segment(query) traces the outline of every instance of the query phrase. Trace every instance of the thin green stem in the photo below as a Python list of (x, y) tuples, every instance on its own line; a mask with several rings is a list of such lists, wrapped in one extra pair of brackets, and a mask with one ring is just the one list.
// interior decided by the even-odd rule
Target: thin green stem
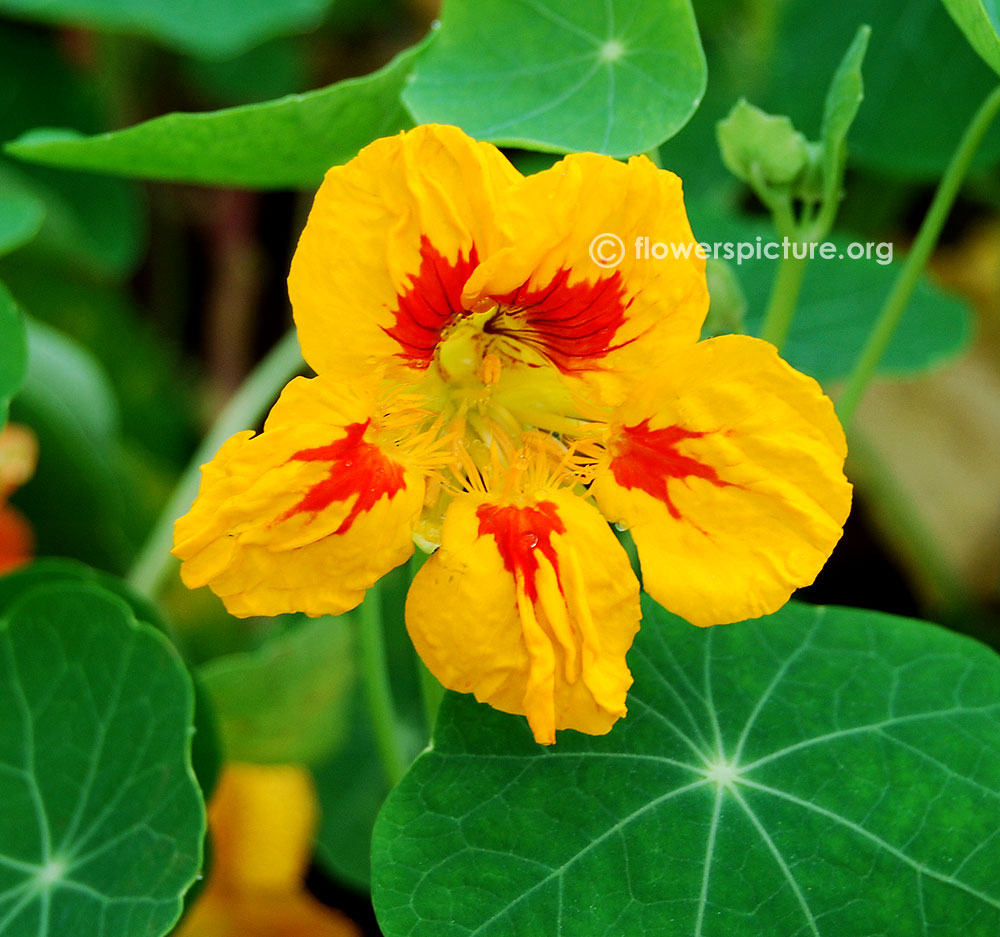
[(644, 154), (653, 162), (653, 164), (658, 168), (663, 168), (662, 160), (660, 154), (659, 147), (655, 147)]
[(173, 526), (176, 519), (188, 510), (198, 492), (201, 465), (212, 458), (224, 441), (237, 432), (254, 425), (276, 398), (281, 389), (303, 366), (302, 359), (295, 330), (290, 330), (258, 365), (224, 407), (181, 476), (128, 573), (127, 579), (134, 588), (145, 595), (154, 596), (161, 586), (172, 563), (170, 552), (173, 540)]
[(382, 613), (381, 593), (378, 585), (368, 590), (358, 613), (362, 674), (369, 713), (372, 720), (376, 744), (387, 779), (392, 787), (397, 784), (405, 771), (406, 761), (400, 742), (389, 678)]
[(794, 247), (798, 242), (794, 242), (790, 244), (792, 251), (782, 257), (773, 285), (761, 332), (761, 338), (772, 343), (780, 350), (787, 339), (798, 303), (809, 257), (806, 250), (801, 258), (794, 255)]
[(861, 399), (881, 360), (904, 314), (913, 291), (937, 242), (946, 220), (979, 145), (1000, 109), (1000, 85), (985, 98), (965, 131), (940, 183), (908, 256), (878, 316), (837, 404), (838, 413), (845, 428), (850, 425)]

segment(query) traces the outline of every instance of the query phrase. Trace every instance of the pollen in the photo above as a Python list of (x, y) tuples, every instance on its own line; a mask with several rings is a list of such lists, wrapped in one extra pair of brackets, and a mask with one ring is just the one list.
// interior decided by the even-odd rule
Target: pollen
[(482, 368), (482, 379), (484, 384), (488, 386), (496, 385), (499, 381), (502, 369), (502, 365), (500, 357), (494, 353), (490, 352), (484, 356)]

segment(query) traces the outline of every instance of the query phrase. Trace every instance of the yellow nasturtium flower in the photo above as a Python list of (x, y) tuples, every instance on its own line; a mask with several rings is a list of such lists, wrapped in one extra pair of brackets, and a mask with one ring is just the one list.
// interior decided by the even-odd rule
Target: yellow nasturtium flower
[[(498, 150), (451, 127), (430, 125), (372, 143), (350, 162), (327, 172), (292, 262), (289, 289), (303, 355), (318, 376), (288, 384), (259, 434), (238, 433), (205, 468), (199, 498), (174, 531), (185, 584), (212, 587), (234, 615), (339, 614), (359, 604), (366, 589), (420, 546), (434, 553), (414, 579), (406, 606), (407, 626), (419, 654), (443, 685), (527, 717), (537, 742), (553, 743), (557, 728), (604, 734), (623, 714), (631, 677), (625, 658), (639, 625), (639, 584), (607, 522), (630, 528), (639, 551), (645, 588), (660, 603), (701, 627), (771, 613), (817, 574), (839, 538), (850, 504), (843, 431), (817, 383), (784, 363), (769, 343), (742, 335), (698, 341), (708, 302), (703, 260), (681, 248), (655, 260), (631, 249), (638, 239), (693, 246), (679, 179), (640, 155), (625, 163), (593, 154), (572, 154), (536, 176), (522, 177)], [(609, 233), (625, 248), (616, 256), (590, 246)]]

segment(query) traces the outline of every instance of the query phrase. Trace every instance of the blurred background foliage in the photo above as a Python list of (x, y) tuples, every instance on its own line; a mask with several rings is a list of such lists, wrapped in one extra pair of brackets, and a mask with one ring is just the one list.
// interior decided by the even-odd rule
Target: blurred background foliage
[[(27, 372), (9, 417), (37, 439), (37, 466), (0, 491), (31, 527), (36, 555), (63, 557), (124, 576), (217, 411), (291, 324), (284, 275), (323, 166), (348, 159), (365, 141), (410, 122), (398, 95), (419, 117), (498, 123), (502, 107), (486, 91), (444, 113), (418, 72), (453, 68), (446, 22), (426, 59), (406, 56), (370, 81), (265, 111), (226, 112), (214, 125), (195, 120), (146, 126), (144, 136), (78, 138), (114, 131), (179, 111), (197, 114), (296, 95), (376, 72), (427, 35), (438, 12), (435, 0), (209, 0), (112, 3), (107, 0), (0, 0), (0, 142), (20, 140), (0, 156), (0, 279), (27, 318)], [(859, 497), (843, 543), (806, 599), (926, 616), (1000, 645), (1000, 175), (999, 124), (989, 132), (903, 329), (856, 421), (850, 469)], [(947, 160), (978, 102), (996, 82), (937, 0), (694, 0), (708, 69), (703, 101), (688, 123), (684, 106), (657, 125), (662, 163), (682, 176), (696, 237), (707, 241), (769, 234), (771, 222), (749, 188), (729, 174), (719, 156), (714, 126), (742, 96), (816, 138), (826, 84), (861, 22), (873, 27), (864, 69), (865, 99), (849, 138), (848, 172), (836, 238), (894, 242), (900, 255), (913, 236)], [(225, 799), (272, 796), (275, 804), (318, 799), (319, 817), (303, 806), (291, 844), (260, 847), (270, 860), (284, 848), (294, 857), (278, 885), (298, 894), (308, 853), (317, 859), (306, 883), (376, 933), (365, 903), (370, 826), (388, 785), (374, 753), (354, 675), (355, 624), (349, 615), (341, 628), (297, 618), (235, 622), (207, 590), (190, 593), (172, 575), (163, 594), (167, 620), (215, 714), (219, 748), (230, 761), (306, 765), (310, 773), (229, 775)], [(789, 358), (835, 391), (892, 280), (892, 271), (873, 264), (813, 264), (788, 349)], [(401, 627), (388, 633), (397, 701), (411, 722), (413, 753), (427, 736), (415, 672)], [(756, 261), (721, 273), (746, 305), (745, 328), (760, 322), (775, 264)], [(565, 139), (562, 127), (512, 129), (512, 158), (526, 173), (548, 165)], [(496, 29), (523, 13), (519, 4), (455, 4), (455, 31)], [(297, 139), (261, 141), (261, 151), (241, 149), (247, 138), (304, 126), (317, 144), (290, 161)], [(180, 930), (187, 937), (243, 932), (207, 913)], [(320, 931), (302, 903), (300, 927), (266, 933), (353, 933), (339, 918)], [(247, 813), (220, 803), (213, 824), (238, 831)], [(610, 147), (630, 141), (629, 112), (604, 135)], [(219, 138), (223, 141), (204, 171), (187, 154)], [(241, 887), (236, 872), (224, 887), (221, 844), (213, 895)], [(403, 570), (385, 593), (400, 602), (407, 581)], [(198, 174), (240, 185), (195, 185)], [(0, 319), (13, 307), (2, 293)], [(411, 57), (421, 62), (411, 87)]]

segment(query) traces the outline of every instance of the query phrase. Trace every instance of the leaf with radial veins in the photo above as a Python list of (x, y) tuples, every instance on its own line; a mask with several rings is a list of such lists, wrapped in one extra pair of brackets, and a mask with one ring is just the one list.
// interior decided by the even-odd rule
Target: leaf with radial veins
[(583, 150), (622, 156), (648, 151), (680, 131), (695, 111), (706, 88), (707, 70), (690, 0), (449, 0), (443, 10), (439, 38), (417, 63), (403, 100), (419, 123), (455, 123), (472, 136), (500, 144), (560, 152)]
[(466, 696), (448, 694), (430, 748), (416, 762), (381, 811), (373, 843), (374, 902), (386, 937), (578, 937), (859, 937), (863, 935), (995, 937), (1000, 925), (1000, 658), (990, 649), (933, 625), (865, 611), (791, 604), (773, 616), (734, 625), (698, 630), (644, 598), (644, 623), (628, 659), (636, 681), (628, 698), (629, 714), (604, 738), (563, 732), (552, 749), (535, 746), (523, 719), (496, 712)]
[(161, 937), (180, 916), (182, 897), (200, 869), (205, 808), (190, 764), (192, 687), (184, 665), (164, 635), (136, 622), (124, 602), (93, 584), (53, 584), (27, 592), (0, 614), (0, 813), (0, 933), (6, 937), (83, 937)]

